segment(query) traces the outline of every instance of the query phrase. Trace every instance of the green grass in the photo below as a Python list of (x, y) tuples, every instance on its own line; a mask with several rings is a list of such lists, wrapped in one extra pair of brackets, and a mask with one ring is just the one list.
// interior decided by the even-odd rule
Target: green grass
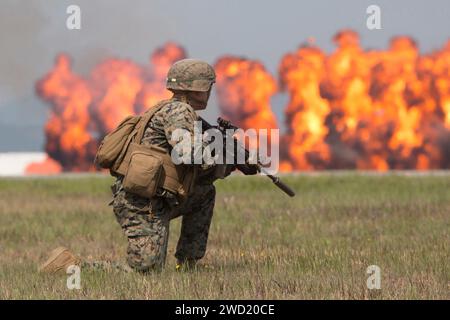
[[(94, 176), (77, 178), (25, 179), (0, 179), (0, 299), (105, 299), (366, 299), (450, 299), (450, 262), (450, 175), (432, 176), (410, 176), (396, 175), (368, 176), (350, 173), (342, 175), (292, 176), (283, 178), (298, 192), (295, 198), (288, 198), (263, 177), (233, 177), (217, 183), (216, 207), (206, 255), (197, 269), (191, 272), (175, 272), (174, 251), (180, 228), (180, 219), (172, 220), (168, 257), (164, 272), (145, 275), (127, 273), (83, 270), (81, 276), (81, 290), (68, 290), (66, 286), (67, 275), (45, 275), (37, 273), (37, 266), (45, 260), (49, 251), (59, 245), (65, 245), (84, 258), (96, 260), (102, 259), (125, 260), (126, 240), (109, 206), (111, 178)], [(381, 290), (368, 290), (366, 268), (374, 264), (381, 268)]]

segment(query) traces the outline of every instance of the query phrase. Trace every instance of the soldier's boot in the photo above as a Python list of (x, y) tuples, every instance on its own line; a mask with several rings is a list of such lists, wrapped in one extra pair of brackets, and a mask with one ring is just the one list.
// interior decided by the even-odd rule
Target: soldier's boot
[(73, 254), (70, 250), (64, 247), (58, 247), (50, 252), (49, 258), (39, 267), (39, 272), (49, 273), (66, 272), (67, 268), (72, 265), (80, 265), (81, 259)]
[(39, 267), (39, 272), (49, 273), (66, 272), (67, 268), (72, 265), (76, 265), (83, 269), (86, 269), (98, 271), (111, 271), (132, 272), (133, 270), (126, 264), (120, 262), (112, 261), (87, 261), (83, 260), (75, 255), (68, 249), (64, 247), (59, 247), (50, 252), (49, 258)]
[(183, 260), (177, 260), (176, 268), (176, 271), (190, 271), (195, 269), (197, 262), (197, 260), (195, 259), (185, 259)]

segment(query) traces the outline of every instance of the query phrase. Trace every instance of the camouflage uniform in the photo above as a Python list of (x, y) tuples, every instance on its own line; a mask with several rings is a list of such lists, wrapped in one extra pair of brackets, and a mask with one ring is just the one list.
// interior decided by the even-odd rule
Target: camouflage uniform
[[(128, 240), (127, 258), (128, 266), (118, 262), (104, 261), (90, 262), (86, 261), (80, 262), (81, 266), (95, 269), (131, 271), (132, 269), (143, 272), (160, 269), (164, 266), (167, 250), (169, 231), (169, 223), (171, 219), (182, 216), (182, 227), (175, 255), (179, 263), (190, 265), (204, 256), (215, 202), (215, 190), (213, 183), (216, 178), (216, 168), (221, 178), (227, 175), (234, 169), (234, 165), (213, 165), (201, 164), (196, 166), (197, 176), (194, 187), (189, 196), (183, 203), (179, 204), (176, 195), (162, 189), (158, 190), (155, 196), (150, 199), (125, 191), (122, 184), (123, 177), (119, 175), (112, 187), (113, 197), (112, 203), (114, 213)], [(174, 97), (167, 102), (161, 109), (156, 112), (147, 125), (141, 144), (146, 145), (154, 145), (164, 148), (170, 153), (177, 142), (171, 139), (174, 130), (179, 128), (187, 130), (194, 136), (194, 121), (198, 120), (195, 111), (187, 102), (187, 91), (207, 92), (207, 100), (201, 100), (200, 108), (206, 105), (212, 85), (215, 81), (215, 73), (213, 68), (203, 61), (191, 59), (185, 59), (177, 62), (169, 69), (166, 87), (174, 92)], [(64, 248), (53, 255), (61, 255), (59, 260), (64, 261), (73, 256)], [(45, 269), (55, 267), (52, 261), (46, 264)], [(200, 100), (193, 100), (193, 104), (198, 104)], [(192, 155), (196, 151), (193, 146)]]
[[(213, 185), (215, 166), (202, 164), (195, 167), (198, 173), (194, 187), (187, 199), (180, 205), (176, 196), (168, 191), (161, 189), (150, 200), (128, 192), (123, 189), (121, 175), (112, 186), (113, 196), (112, 206), (117, 220), (128, 239), (127, 262), (131, 268), (143, 272), (163, 268), (166, 258), (170, 220), (183, 215), (181, 232), (175, 255), (179, 262), (186, 262), (191, 263), (203, 257), (205, 253), (210, 225), (215, 201), (215, 189)], [(195, 111), (187, 102), (186, 92), (190, 91), (207, 92), (209, 96), (212, 85), (215, 81), (215, 73), (213, 68), (203, 61), (191, 59), (186, 59), (176, 62), (168, 71), (166, 87), (174, 92), (174, 97), (153, 115), (146, 128), (141, 143), (143, 145), (155, 145), (165, 149), (170, 153), (177, 142), (172, 140), (172, 134), (175, 129), (183, 129), (189, 131), (194, 138), (194, 122), (198, 119)], [(193, 147), (192, 156), (196, 152)]]
[[(215, 188), (211, 177), (215, 166), (202, 164), (194, 189), (188, 199), (180, 205), (176, 197), (170, 192), (160, 189), (155, 197), (148, 199), (125, 191), (122, 186), (122, 177), (118, 177), (112, 188), (114, 198), (111, 203), (117, 220), (128, 239), (127, 262), (134, 269), (138, 271), (146, 271), (163, 268), (166, 257), (170, 220), (182, 215), (182, 228), (175, 255), (178, 261), (195, 261), (202, 258), (205, 253), (210, 225), (215, 201)], [(165, 149), (170, 152), (177, 142), (171, 140), (173, 130), (180, 128), (186, 129), (193, 134), (194, 123), (197, 119), (196, 113), (188, 104), (174, 98), (159, 110), (150, 121), (146, 129), (141, 144), (146, 145), (156, 145)]]

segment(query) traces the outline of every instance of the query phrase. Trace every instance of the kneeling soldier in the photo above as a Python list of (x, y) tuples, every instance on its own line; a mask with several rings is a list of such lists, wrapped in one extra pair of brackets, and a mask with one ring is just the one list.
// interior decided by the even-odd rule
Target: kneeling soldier
[[(183, 177), (191, 177), (190, 186), (181, 199), (179, 194), (163, 186), (157, 189), (154, 196), (148, 197), (132, 192), (124, 186), (124, 174), (114, 173), (116, 180), (112, 187), (113, 195), (112, 205), (114, 213), (128, 240), (127, 259), (128, 264), (133, 270), (144, 272), (161, 269), (165, 263), (169, 233), (169, 223), (171, 219), (182, 216), (181, 232), (176, 249), (177, 267), (192, 267), (205, 254), (210, 226), (214, 208), (216, 191), (213, 182), (230, 174), (235, 168), (233, 164), (227, 165), (203, 164), (182, 164), (175, 167), (184, 169)], [(178, 141), (173, 139), (173, 134), (176, 129), (185, 129), (194, 140), (194, 127), (198, 117), (195, 111), (205, 109), (207, 105), (215, 78), (215, 71), (207, 62), (191, 59), (177, 61), (168, 72), (166, 87), (174, 94), (171, 99), (160, 102), (145, 127), (140, 144), (144, 146), (156, 146), (170, 154)], [(41, 268), (52, 269), (55, 259), (50, 260)], [(193, 142), (191, 152), (194, 157), (195, 150)], [(186, 181), (178, 181), (179, 184), (186, 186)], [(89, 263), (99, 266), (105, 265), (101, 263)], [(68, 250), (58, 250), (63, 255)]]

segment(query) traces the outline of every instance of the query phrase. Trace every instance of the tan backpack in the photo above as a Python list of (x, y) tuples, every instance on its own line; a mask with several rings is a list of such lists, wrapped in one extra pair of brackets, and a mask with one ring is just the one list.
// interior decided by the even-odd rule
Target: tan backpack
[(155, 195), (158, 188), (161, 187), (174, 193), (184, 200), (189, 193), (193, 186), (196, 174), (196, 170), (190, 170), (185, 166), (177, 166), (173, 164), (170, 154), (164, 149), (157, 146), (149, 146), (141, 145), (141, 141), (144, 135), (145, 129), (153, 115), (169, 102), (169, 100), (163, 100), (142, 115), (130, 116), (123, 120), (112, 132), (105, 136), (98, 149), (94, 162), (101, 167), (124, 176), (123, 183), (124, 190), (149, 198)]
[[(153, 115), (163, 107), (169, 100), (164, 100), (159, 103), (141, 115), (128, 116), (111, 132), (105, 136), (98, 148), (94, 162), (96, 164), (102, 168), (112, 170), (114, 173), (120, 165), (131, 142), (135, 140), (139, 143), (143, 136), (145, 128)], [(136, 136), (140, 133), (139, 137)]]

